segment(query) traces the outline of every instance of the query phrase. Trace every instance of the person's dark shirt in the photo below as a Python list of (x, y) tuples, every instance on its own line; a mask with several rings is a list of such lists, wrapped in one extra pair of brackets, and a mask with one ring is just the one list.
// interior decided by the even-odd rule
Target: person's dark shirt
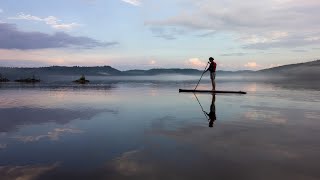
[(210, 65), (208, 69), (211, 73), (216, 71), (216, 66), (218, 65), (214, 62), (213, 62), (211, 63), (210, 64)]

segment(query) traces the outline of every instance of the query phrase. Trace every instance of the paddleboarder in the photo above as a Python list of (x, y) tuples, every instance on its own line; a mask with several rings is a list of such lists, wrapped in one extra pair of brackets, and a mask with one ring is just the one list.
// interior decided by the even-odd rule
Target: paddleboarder
[(213, 126), (215, 120), (216, 122), (216, 115), (215, 100), (215, 94), (212, 94), (212, 102), (210, 108), (210, 113), (208, 113), (204, 111), (207, 115), (208, 116), (209, 126), (211, 129)]
[(210, 71), (210, 77), (212, 85), (212, 89), (214, 92), (215, 88), (215, 83), (216, 69), (217, 65), (215, 61), (214, 63), (214, 58), (212, 57), (210, 57), (209, 60), (210, 65), (209, 65), (208, 69), (203, 72), (206, 73), (208, 71)]

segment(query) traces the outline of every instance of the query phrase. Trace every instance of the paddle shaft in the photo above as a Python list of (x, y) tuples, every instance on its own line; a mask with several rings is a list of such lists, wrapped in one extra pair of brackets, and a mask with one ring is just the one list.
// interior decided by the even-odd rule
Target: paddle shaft
[(209, 118), (206, 116), (208, 116), (204, 110), (198, 98), (194, 92), (194, 95), (196, 98), (200, 106), (202, 111), (207, 119)]
[(199, 80), (194, 90), (196, 90), (205, 72), (209, 63), (210, 62), (208, 62)]

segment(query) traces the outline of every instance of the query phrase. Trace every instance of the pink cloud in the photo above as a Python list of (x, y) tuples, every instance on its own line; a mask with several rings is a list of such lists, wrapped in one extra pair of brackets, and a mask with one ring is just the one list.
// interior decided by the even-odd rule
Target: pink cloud
[(192, 58), (190, 59), (186, 62), (187, 66), (190, 66), (194, 68), (204, 68), (206, 65), (206, 63), (202, 61), (198, 58)]
[(255, 62), (249, 62), (247, 63), (243, 66), (249, 68), (254, 69), (260, 68), (263, 67)]
[(151, 60), (149, 63), (149, 65), (154, 65), (158, 63), (154, 60)]

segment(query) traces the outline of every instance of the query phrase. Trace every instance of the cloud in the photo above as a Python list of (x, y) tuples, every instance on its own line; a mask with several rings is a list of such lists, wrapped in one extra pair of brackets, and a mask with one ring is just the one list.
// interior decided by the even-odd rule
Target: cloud
[(39, 141), (42, 139), (49, 139), (53, 141), (59, 140), (60, 136), (64, 135), (62, 134), (70, 133), (74, 134), (83, 133), (83, 131), (78, 129), (64, 128), (57, 128), (52, 131), (47, 133), (48, 134), (43, 135), (33, 136), (17, 136), (13, 138), (18, 140), (26, 143), (28, 142), (32, 142)]
[(89, 3), (95, 3), (97, 1), (95, 0), (81, 0), (81, 1)]
[(252, 35), (245, 37), (239, 39), (245, 42), (250, 44), (263, 43), (278, 42), (282, 39), (284, 39), (288, 37), (289, 36), (288, 32), (284, 32), (274, 31), (269, 33), (261, 35)]
[(149, 61), (149, 65), (156, 65), (158, 63), (154, 60), (150, 60), (152, 61)]
[(274, 48), (293, 48), (302, 47), (310, 45), (316, 45), (320, 44), (320, 40), (319, 36), (320, 36), (320, 31), (318, 36), (317, 34), (308, 34), (292, 35), (282, 38), (278, 40), (269, 40), (268, 38), (264, 38), (256, 40), (256, 42), (248, 43), (243, 46), (243, 48), (248, 49), (258, 49), (262, 50)]
[[(273, 48), (273, 44), (277, 48), (289, 48), (308, 45), (320, 44), (319, 38), (320, 36), (320, 25), (317, 17), (320, 17), (320, 1), (312, 0), (308, 1), (292, 0), (288, 1), (270, 0), (255, 1), (257, 0), (240, 1), (196, 0), (186, 0), (183, 5), (189, 9), (182, 8), (169, 16), (165, 18), (149, 19), (145, 23), (151, 30), (154, 34), (153, 27), (162, 28), (169, 34), (172, 28), (197, 33), (204, 31), (211, 31), (217, 33), (231, 34), (235, 41), (239, 41), (245, 48), (260, 49), (264, 49)], [(179, 6), (180, 0), (172, 1), (172, 6)], [(174, 34), (171, 39), (177, 38), (179, 34)], [(309, 39), (302, 38), (304, 35), (311, 36)], [(242, 37), (248, 37), (246, 42)]]
[(34, 21), (43, 22), (46, 24), (51, 26), (52, 28), (60, 30), (71, 30), (77, 27), (81, 25), (77, 23), (71, 23), (67, 24), (63, 23), (60, 23), (61, 19), (60, 21), (57, 17), (51, 16), (49, 16), (45, 18), (41, 18), (36, 16), (31, 15), (22, 13), (21, 12), (18, 16), (14, 17), (10, 17), (7, 19), (20, 20), (25, 20)]
[(122, 1), (129, 4), (136, 6), (140, 6), (141, 4), (141, 0), (120, 0)]
[(266, 67), (268, 68), (272, 68), (282, 66), (282, 64), (270, 64), (270, 65)]
[(117, 42), (100, 42), (94, 39), (88, 38), (89, 37), (73, 36), (69, 35), (63, 32), (58, 32), (54, 34), (49, 34), (38, 32), (27, 32), (21, 31), (17, 29), (16, 25), (12, 24), (4, 23), (0, 23), (0, 49), (18, 49), (22, 50), (35, 49), (58, 48), (72, 47), (81, 48), (86, 48), (88, 49), (96, 47), (105, 47), (112, 46), (118, 44)]
[[(320, 2), (308, 3), (296, 0), (292, 0), (290, 3), (279, 3), (278, 1), (264, 0), (258, 2), (254, 0), (249, 0), (245, 2), (224, 1), (210, 0), (200, 0), (196, 1), (186, 1), (187, 4), (193, 8), (189, 11), (179, 11), (176, 15), (160, 20), (148, 21), (152, 24), (167, 26), (169, 25), (174, 26), (178, 26), (197, 30), (202, 29), (208, 29), (222, 31), (220, 30), (235, 31), (241, 30), (274, 29), (279, 29), (278, 25), (283, 29), (297, 28), (297, 21), (304, 24), (309, 23), (312, 27), (316, 27), (320, 26), (309, 22), (317, 22), (317, 16), (313, 17), (317, 13), (316, 9), (320, 6)], [(298, 5), (294, 6), (293, 3), (294, 1)], [(304, 13), (313, 10), (312, 12), (306, 13)], [(300, 28), (306, 28), (305, 26)]]
[(151, 27), (150, 29), (156, 38), (157, 37), (162, 38), (166, 40), (172, 40), (176, 39), (175, 34), (176, 36), (176, 32), (173, 31), (175, 30), (172, 30), (168, 31), (167, 29), (159, 27)]
[(239, 40), (244, 42), (243, 48), (248, 49), (260, 49), (262, 50), (274, 48), (285, 48), (283, 47), (292, 48), (301, 47), (309, 45), (315, 45), (320, 44), (320, 32), (315, 32), (309, 33), (311, 32), (301, 33), (303, 32), (297, 33), (292, 33), (276, 31), (261, 34), (257, 34), (239, 38)]
[[(44, 62), (44, 59), (38, 61), (34, 60), (25, 60), (27, 59), (21, 60), (4, 60), (0, 59), (0, 66), (5, 67), (12, 67), (14, 65), (16, 67), (32, 67), (36, 66), (39, 67), (48, 66), (53, 65), (48, 63), (49, 62)], [(0, 49), (0, 53), (1, 55), (1, 51)]]
[(199, 37), (206, 37), (211, 36), (216, 34), (216, 31), (208, 30), (210, 31), (201, 32), (201, 33), (195, 36)]
[(254, 69), (259, 68), (262, 66), (260, 65), (255, 62), (249, 62), (245, 64), (244, 67), (250, 68)]
[(206, 65), (206, 63), (202, 61), (198, 58), (192, 58), (190, 59), (186, 62), (187, 66), (190, 66), (194, 68), (204, 68)]
[(296, 50), (292, 50), (292, 52), (300, 52), (298, 53), (305, 52), (309, 52), (307, 50), (301, 49), (294, 49)]
[(225, 54), (221, 54), (221, 56), (243, 56), (248, 54), (246, 53), (223, 53)]

